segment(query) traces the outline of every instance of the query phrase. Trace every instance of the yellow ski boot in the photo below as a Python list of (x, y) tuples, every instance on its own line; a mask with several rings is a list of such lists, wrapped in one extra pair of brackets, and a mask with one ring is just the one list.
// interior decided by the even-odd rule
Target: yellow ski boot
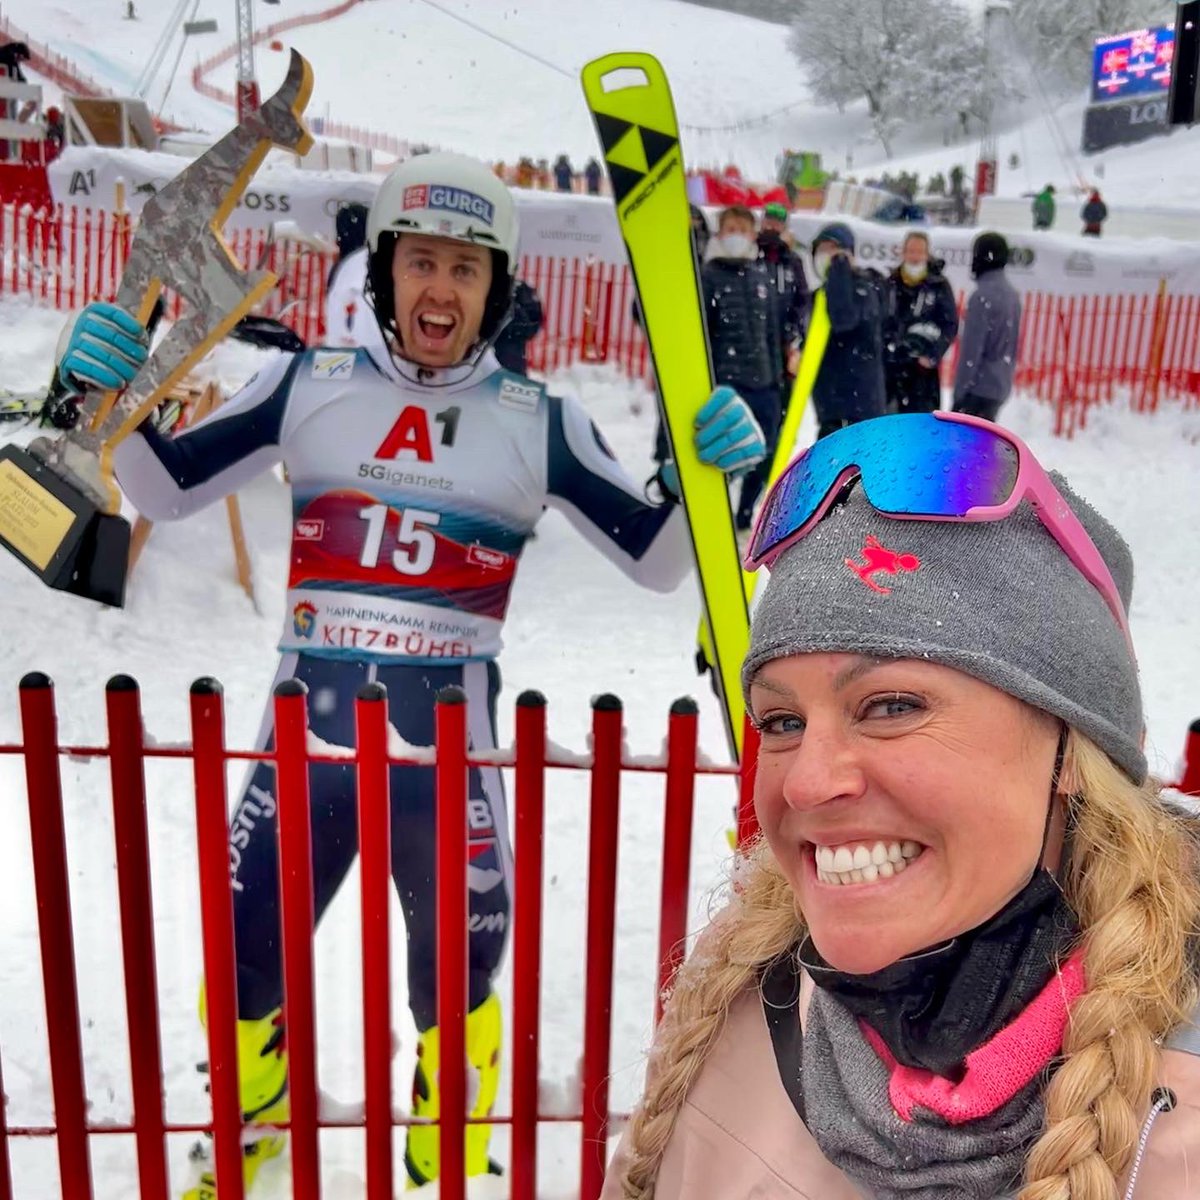
[[(243, 1132), (243, 1174), (245, 1191), (249, 1193), (263, 1165), (283, 1152), (287, 1136), (273, 1127), (277, 1122), (286, 1121), (290, 1113), (287, 1091), (287, 1059), (281, 1008), (277, 1008), (260, 1019), (237, 1022), (237, 1046), (240, 1095), (244, 1118), (249, 1127)], [(215, 1174), (210, 1166), (203, 1171), (197, 1184), (183, 1193), (182, 1200), (217, 1200)], [(206, 1026), (206, 997), (202, 987), (200, 999), (200, 1016)], [(254, 1126), (263, 1126), (260, 1133)]]
[[(489, 1115), (495, 1103), (499, 1081), (502, 1032), (502, 1015), (498, 997), (493, 992), (483, 1003), (466, 1015), (466, 1050), (468, 1062), (478, 1075), (478, 1089), (470, 1115), (475, 1118)], [(434, 1026), (420, 1036), (414, 1078), (412, 1112), (415, 1117), (435, 1120), (440, 1114), (440, 1096), (437, 1082), (440, 1063), (440, 1043), (438, 1027)], [(405, 1160), (410, 1191), (438, 1178), (440, 1172), (439, 1127), (435, 1124), (408, 1127)], [(499, 1167), (487, 1157), (491, 1126), (484, 1124), (468, 1124), (465, 1133), (466, 1171), (468, 1176), (499, 1174)]]

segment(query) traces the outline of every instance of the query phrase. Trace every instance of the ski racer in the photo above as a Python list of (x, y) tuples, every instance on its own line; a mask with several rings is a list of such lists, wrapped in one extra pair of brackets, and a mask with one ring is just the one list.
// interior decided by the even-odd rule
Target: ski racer
[[(630, 578), (657, 591), (673, 590), (689, 571), (691, 556), (684, 514), (665, 486), (663, 503), (651, 504), (630, 480), (579, 403), (498, 367), (490, 346), (510, 313), (519, 231), (510, 192), (485, 165), (457, 154), (427, 154), (400, 164), (382, 183), (368, 219), (368, 294), (380, 332), (375, 348), (316, 349), (276, 358), (215, 414), (173, 440), (145, 427), (115, 450), (116, 475), (133, 504), (153, 521), (184, 517), (236, 490), (278, 461), (286, 463), (294, 502), (286, 620), (276, 681), (299, 679), (309, 689), (311, 728), (329, 744), (354, 745), (353, 698), (368, 680), (387, 686), (390, 723), (411, 745), (433, 743), (433, 696), (451, 683), (467, 691), (472, 753), (493, 749), (502, 627), (521, 551), (546, 507), (555, 507)], [(249, 1128), (244, 1159), (247, 1184), (283, 1146), (283, 1135), (269, 1127), (289, 1114), (283, 1029), (273, 767), (263, 762), (252, 769), (231, 823), (230, 850), (238, 971), (240, 1085)], [(470, 771), (470, 913), (467, 1054), (479, 1080), (472, 1116), (490, 1114), (500, 1076), (501, 1012), (492, 984), (507, 936), (512, 858), (500, 772)], [(409, 1002), (421, 1041), (412, 1112), (425, 1119), (439, 1116), (435, 990), (434, 771), (406, 766), (392, 770), (393, 873), (407, 924)], [(315, 908), (318, 920), (344, 878), (357, 849), (353, 767), (317, 763), (310, 771)], [(129, 382), (146, 353), (144, 332), (122, 309), (94, 303), (74, 323), (59, 374), (71, 383), (110, 388)], [(745, 400), (722, 387), (697, 411), (695, 444), (702, 460), (727, 473), (744, 472), (764, 457), (764, 438)], [(437, 1126), (417, 1125), (407, 1131), (406, 1167), (413, 1188), (439, 1176)], [(465, 1132), (468, 1174), (491, 1172), (488, 1125), (472, 1123)], [(215, 1200), (215, 1184), (207, 1173), (188, 1200)], [(272, 708), (268, 703), (260, 746), (272, 743)]]

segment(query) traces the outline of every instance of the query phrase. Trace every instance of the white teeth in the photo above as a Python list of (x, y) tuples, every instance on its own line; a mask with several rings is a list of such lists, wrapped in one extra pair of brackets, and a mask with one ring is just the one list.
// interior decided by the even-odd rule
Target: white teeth
[(446, 326), (450, 326), (454, 324), (454, 318), (450, 316), (441, 314), (424, 313), (421, 319), (429, 323)]
[(892, 877), (905, 869), (922, 851), (920, 844), (910, 840), (899, 842), (877, 842), (871, 847), (862, 844), (833, 847), (815, 845), (814, 854), (818, 880), (826, 884), (841, 885), (853, 883), (874, 882)]

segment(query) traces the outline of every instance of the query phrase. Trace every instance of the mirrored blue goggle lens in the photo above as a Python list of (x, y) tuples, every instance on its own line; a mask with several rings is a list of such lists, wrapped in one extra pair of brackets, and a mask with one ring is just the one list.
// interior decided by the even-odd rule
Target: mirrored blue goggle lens
[(870, 504), (884, 514), (935, 517), (962, 517), (973, 508), (1000, 505), (1011, 497), (1019, 467), (1017, 448), (1000, 434), (977, 426), (939, 419), (931, 414), (911, 415), (906, 414), (873, 419), (847, 428), (816, 443), (783, 475), (767, 500), (752, 555), (757, 558), (769, 553), (813, 517), (840, 476), (849, 469), (856, 470)]

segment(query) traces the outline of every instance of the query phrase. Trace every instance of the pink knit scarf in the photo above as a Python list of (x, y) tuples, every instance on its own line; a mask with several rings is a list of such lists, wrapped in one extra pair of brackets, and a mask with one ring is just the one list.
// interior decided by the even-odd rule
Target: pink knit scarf
[(958, 1125), (987, 1116), (1012, 1099), (1038, 1075), (1060, 1051), (1071, 1005), (1085, 990), (1081, 950), (1068, 959), (1024, 1011), (1018, 1017), (965, 1057), (965, 1071), (958, 1083), (924, 1070), (899, 1064), (876, 1032), (860, 1021), (864, 1035), (889, 1072), (889, 1095), (894, 1111), (903, 1121), (912, 1122), (914, 1107), (920, 1107), (943, 1118), (949, 1125)]

